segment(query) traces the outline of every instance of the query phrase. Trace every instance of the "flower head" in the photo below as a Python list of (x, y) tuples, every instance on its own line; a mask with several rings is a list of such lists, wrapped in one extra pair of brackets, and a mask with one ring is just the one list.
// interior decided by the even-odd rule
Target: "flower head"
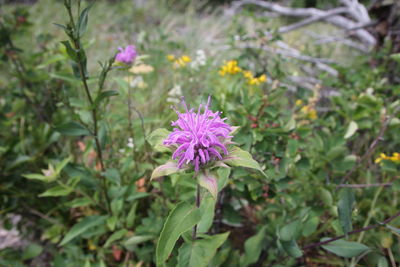
[(238, 66), (238, 62), (235, 60), (231, 60), (227, 62), (220, 68), (219, 73), (222, 77), (223, 76), (226, 74), (236, 74), (242, 71), (242, 69)]
[(135, 59), (137, 55), (136, 49), (134, 45), (129, 45), (124, 49), (120, 47), (118, 48), (119, 52), (116, 56), (116, 61), (121, 62), (127, 64), (132, 64)]
[(210, 98), (209, 96), (207, 103), (204, 107), (203, 113), (201, 113), (202, 106), (201, 103), (196, 113), (191, 109), (189, 110), (185, 102), (183, 100), (183, 104), (186, 110), (186, 113), (181, 113), (177, 110), (178, 119), (170, 124), (175, 127), (173, 131), (164, 142), (164, 145), (172, 146), (176, 146), (176, 149), (171, 157), (178, 160), (178, 168), (181, 168), (185, 164), (191, 163), (197, 173), (200, 169), (200, 167), (206, 165), (207, 163), (217, 159), (221, 160), (222, 158), (221, 153), (227, 155), (228, 151), (225, 145), (229, 142), (232, 137), (228, 135), (232, 130), (231, 126), (224, 122), (226, 118), (221, 119), (220, 114), (222, 113), (209, 110)]

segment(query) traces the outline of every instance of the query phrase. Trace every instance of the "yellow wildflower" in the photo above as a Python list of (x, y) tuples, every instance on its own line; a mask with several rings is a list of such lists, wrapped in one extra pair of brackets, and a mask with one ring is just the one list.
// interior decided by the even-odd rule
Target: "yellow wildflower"
[(191, 62), (191, 58), (188, 56), (187, 55), (183, 55), (182, 57), (181, 55), (181, 59), (186, 63)]
[(258, 81), (261, 83), (266, 82), (267, 78), (265, 74), (262, 74), (262, 75), (258, 77)]
[(169, 60), (174, 62), (174, 68), (178, 68), (186, 66), (186, 64), (192, 61), (192, 60), (189, 56), (185, 55), (183, 55), (180, 57), (176, 58), (175, 56), (171, 55), (170, 54), (168, 58), (168, 55), (167, 57)]
[(380, 163), (383, 161), (381, 160), (386, 160), (391, 161), (395, 163), (400, 163), (400, 153), (396, 152), (391, 155), (393, 156), (388, 156), (384, 153), (381, 153), (379, 157), (375, 160), (375, 163)]
[(88, 245), (88, 249), (92, 251), (97, 249), (97, 247), (93, 242), (92, 240), (89, 240), (87, 241)]
[(315, 109), (311, 109), (309, 113), (308, 112), (308, 117), (312, 120), (314, 120), (318, 118), (318, 117), (317, 113)]
[(167, 54), (167, 59), (172, 62), (173, 61), (175, 60), (175, 56), (171, 54), (169, 54), (168, 56)]
[(303, 101), (301, 99), (297, 99), (299, 100), (296, 100), (295, 104), (296, 106), (300, 106), (303, 105)]
[(398, 163), (400, 163), (400, 153), (395, 152), (395, 154), (394, 152), (390, 158), (391, 161)]
[(303, 106), (300, 111), (301, 112), (307, 117), (312, 120), (314, 120), (318, 118), (317, 112), (314, 108), (309, 105), (305, 105), (307, 106)]
[(263, 74), (257, 78), (250, 72), (252, 71), (243, 71), (243, 74), (245, 78), (247, 78), (249, 86), (250, 85), (258, 85), (266, 81), (266, 76), (267, 75)]
[(253, 79), (254, 77), (252, 73), (250, 72), (252, 71), (243, 71), (243, 74), (245, 78), (249, 79)]
[(237, 61), (236, 60), (232, 60), (227, 62), (226, 61), (225, 65), (221, 66), (221, 68), (219, 72), (220, 75), (223, 76), (226, 74), (236, 74), (242, 71), (242, 69), (237, 65)]

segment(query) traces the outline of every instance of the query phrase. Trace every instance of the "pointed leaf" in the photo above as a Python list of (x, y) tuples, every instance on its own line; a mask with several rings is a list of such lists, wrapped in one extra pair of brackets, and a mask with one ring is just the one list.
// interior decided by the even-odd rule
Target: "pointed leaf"
[(124, 237), (128, 231), (126, 229), (122, 229), (118, 231), (113, 233), (107, 240), (103, 247), (106, 248), (110, 246), (113, 242), (120, 239)]
[(55, 129), (56, 131), (68, 136), (83, 136), (90, 135), (90, 131), (87, 128), (80, 124), (72, 121), (61, 125), (56, 126)]
[(254, 160), (249, 152), (245, 151), (238, 147), (233, 147), (229, 153), (223, 160), (223, 162), (231, 166), (238, 166), (250, 168), (259, 170), (260, 171), (266, 176), (266, 175), (261, 168), (258, 162)]
[(90, 9), (93, 5), (93, 3), (92, 3), (81, 12), (78, 22), (78, 31), (80, 38), (85, 32), (87, 27), (88, 19), (88, 14)]
[(75, 238), (79, 236), (87, 231), (92, 228), (99, 225), (104, 224), (107, 217), (108, 216), (103, 216), (93, 215), (95, 216), (90, 216), (83, 219), (72, 227), (62, 240), (60, 244), (60, 246), (62, 246), (66, 244)]
[(358, 125), (355, 121), (351, 121), (344, 136), (345, 139), (347, 139), (354, 135), (354, 134), (358, 129)]
[(22, 176), (28, 179), (38, 180), (43, 181), (47, 181), (47, 180), (46, 176), (39, 174), (23, 174)]
[(391, 231), (399, 236), (400, 236), (400, 229), (392, 226), (390, 225), (385, 225), (387, 228), (391, 230)]
[(168, 258), (174, 247), (176, 242), (183, 233), (189, 230), (200, 221), (201, 217), (200, 209), (196, 208), (189, 204), (185, 202), (181, 202), (172, 210), (167, 219), (162, 230), (157, 244), (156, 251), (156, 260), (158, 266), (162, 265)]
[(287, 241), (280, 240), (282, 246), (286, 253), (293, 257), (297, 258), (302, 256), (303, 254), (301, 250), (299, 248), (295, 240)]
[(245, 251), (240, 260), (240, 267), (243, 267), (248, 266), (257, 262), (260, 256), (263, 246), (263, 242), (265, 239), (266, 232), (267, 228), (267, 226), (263, 226), (258, 232), (257, 234), (251, 237), (245, 241), (245, 246), (244, 244)]
[(175, 162), (170, 161), (165, 164), (158, 167), (154, 170), (151, 176), (151, 180), (158, 177), (167, 176), (169, 175), (177, 172), (180, 171), (176, 162)]
[[(370, 249), (370, 248), (363, 244), (357, 242), (341, 240), (337, 240), (332, 242), (325, 245), (322, 245), (323, 248), (339, 256), (348, 258), (355, 257)], [(322, 241), (326, 241), (330, 238), (324, 238), (320, 240)]]
[(343, 230), (344, 234), (346, 234), (351, 231), (352, 231), (352, 225), (351, 218), (353, 206), (355, 200), (354, 193), (353, 189), (349, 188), (343, 188), (339, 193), (338, 211), (339, 215), (339, 220)]
[(178, 267), (194, 266), (197, 267), (206, 267), (209, 263), (216, 253), (217, 249), (225, 242), (230, 232), (226, 232), (228, 233), (219, 234), (212, 236), (208, 236), (204, 235), (202, 239), (199, 239), (192, 243), (184, 243), (179, 250), (178, 263)]
[(208, 196), (202, 199), (200, 207), (202, 215), (200, 222), (198, 223), (197, 230), (198, 233), (206, 233), (212, 225), (215, 213), (215, 209), (216, 199), (213, 197), (208, 195)]
[(69, 195), (73, 190), (72, 188), (59, 186), (55, 186), (47, 190), (38, 196), (41, 197), (56, 197)]
[(215, 200), (217, 197), (218, 191), (218, 187), (216, 179), (216, 177), (210, 174), (206, 174), (203, 172), (201, 172), (198, 176), (198, 181), (199, 185), (203, 187), (209, 191), (214, 198)]
[(103, 100), (109, 97), (118, 95), (119, 93), (117, 91), (113, 90), (108, 90), (106, 91), (102, 91), (96, 98), (93, 105), (93, 108), (97, 107), (98, 104)]
[(151, 240), (155, 239), (156, 237), (152, 235), (134, 235), (124, 242), (124, 246), (127, 250), (132, 251), (134, 251), (135, 250), (137, 245)]
[(288, 224), (281, 228), (279, 232), (280, 238), (280, 240), (287, 241), (293, 240), (295, 237), (296, 233), (299, 229), (299, 220), (296, 220)]

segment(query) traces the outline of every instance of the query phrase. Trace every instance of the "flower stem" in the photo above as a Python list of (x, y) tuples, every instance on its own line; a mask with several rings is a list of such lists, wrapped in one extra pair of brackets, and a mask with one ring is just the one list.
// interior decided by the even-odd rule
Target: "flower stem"
[[(92, 115), (93, 124), (93, 128), (94, 128), (92, 133), (95, 141), (96, 153), (101, 172), (104, 172), (106, 168), (104, 162), (103, 158), (102, 151), (98, 134), (98, 124), (97, 107), (94, 107), (94, 101), (89, 89), (87, 82), (87, 79), (85, 71), (85, 65), (84, 60), (80, 51), (82, 49), (80, 41), (80, 37), (75, 26), (71, 8), (70, 4), (66, 4), (70, 19), (70, 24), (72, 24), (73, 29), (73, 33), (69, 36), (73, 44), (75, 50), (78, 51), (76, 63), (77, 63), (80, 76), (90, 107)], [(103, 192), (105, 197), (107, 210), (111, 215), (111, 202), (108, 195), (107, 191), (107, 187), (106, 180), (104, 176), (100, 174), (99, 176), (102, 182)], [(100, 83), (100, 87), (103, 87), (104, 80)], [(110, 67), (110, 65), (107, 70), (106, 75)]]
[[(199, 208), (200, 206), (201, 201), (200, 192), (200, 186), (201, 185), (197, 184), (196, 195), (196, 207)], [(192, 238), (194, 240), (196, 239), (197, 229), (197, 224), (193, 227), (193, 231)], [(196, 175), (195, 176), (196, 178)]]

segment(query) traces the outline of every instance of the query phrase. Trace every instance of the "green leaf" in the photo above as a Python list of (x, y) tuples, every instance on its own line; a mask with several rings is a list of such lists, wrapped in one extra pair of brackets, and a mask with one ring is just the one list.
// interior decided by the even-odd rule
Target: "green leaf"
[(351, 121), (344, 136), (345, 139), (347, 139), (354, 135), (354, 134), (358, 129), (358, 125), (355, 121)]
[(216, 253), (217, 249), (225, 242), (230, 232), (226, 232), (228, 233), (219, 234), (211, 236), (203, 235), (201, 236), (204, 238), (195, 240), (193, 243), (184, 243), (179, 250), (178, 263), (178, 267), (194, 266), (197, 267), (206, 267), (209, 263)]
[(249, 152), (245, 151), (238, 147), (233, 147), (231, 151), (229, 151), (229, 153), (223, 160), (223, 162), (231, 166), (238, 166), (250, 168), (259, 170), (261, 172), (267, 177), (266, 175), (261, 168), (258, 162), (254, 160)]
[(53, 25), (58, 27), (66, 31), (67, 29), (68, 28), (64, 25), (57, 23), (52, 23)]
[(93, 202), (93, 201), (87, 197), (81, 197), (83, 198), (78, 198), (64, 204), (67, 206), (71, 208), (74, 208), (87, 206), (94, 203)]
[(200, 222), (198, 223), (197, 230), (198, 233), (206, 233), (212, 225), (214, 216), (215, 214), (215, 209), (216, 199), (210, 196), (208, 196), (202, 199), (200, 207), (202, 215)]
[(131, 204), (130, 212), (129, 210), (127, 217), (126, 215), (126, 225), (129, 229), (130, 228), (134, 225), (134, 223), (136, 216), (136, 212), (138, 204), (138, 202), (134, 202), (132, 206)]
[[(357, 242), (341, 240), (337, 240), (332, 242), (325, 245), (322, 245), (323, 248), (339, 256), (348, 258), (355, 257), (370, 249), (370, 248), (363, 244)], [(321, 239), (322, 242), (330, 239), (328, 238), (325, 238)]]
[(309, 218), (304, 224), (303, 227), (302, 235), (306, 237), (309, 236), (315, 232), (318, 226), (319, 222), (319, 218), (317, 216)]
[(295, 240), (287, 241), (280, 240), (282, 247), (288, 255), (289, 255), (296, 258), (301, 257), (303, 254), (301, 250), (299, 248)]
[(200, 209), (196, 208), (189, 204), (185, 202), (181, 202), (172, 210), (167, 219), (162, 230), (157, 244), (156, 251), (156, 260), (158, 266), (162, 265), (168, 258), (174, 247), (176, 242), (183, 233), (189, 230), (200, 221), (201, 217)]
[(288, 122), (283, 126), (283, 130), (287, 132), (288, 132), (296, 128), (296, 123), (295, 116), (292, 116)]
[(352, 231), (352, 224), (351, 220), (352, 210), (355, 199), (354, 193), (353, 189), (349, 188), (343, 188), (339, 193), (338, 211), (340, 224), (342, 228), (344, 233), (346, 234), (351, 231)]
[(163, 128), (160, 128), (155, 130), (148, 136), (147, 140), (156, 151), (161, 152), (167, 152), (171, 150), (163, 144), (163, 142), (169, 135), (170, 133), (171, 132)]
[(155, 239), (155, 236), (153, 235), (134, 235), (124, 242), (124, 246), (127, 250), (132, 251), (134, 251), (135, 250), (137, 245), (151, 240)]
[(71, 45), (72, 44), (68, 41), (61, 41), (62, 44), (66, 47), (66, 51), (68, 55), (73, 61), (77, 62), (78, 59), (78, 55), (76, 51)]
[(120, 239), (124, 237), (128, 231), (126, 229), (122, 229), (116, 232), (115, 232), (108, 238), (103, 247), (106, 248), (107, 248), (115, 241)]
[(390, 55), (390, 58), (400, 63), (400, 53), (398, 53)]
[(389, 265), (385, 257), (380, 257), (378, 261), (377, 267), (389, 267)]
[(38, 196), (41, 197), (56, 197), (69, 195), (73, 190), (73, 188), (59, 186), (55, 186), (47, 190)]
[(38, 256), (42, 253), (43, 249), (43, 247), (39, 245), (35, 244), (31, 244), (27, 246), (27, 247), (24, 251), (22, 255), (22, 260), (26, 260), (34, 258)]
[(86, 30), (88, 21), (88, 14), (90, 9), (93, 5), (93, 3), (92, 3), (81, 12), (78, 22), (78, 25), (77, 25), (79, 37), (83, 36)]
[(90, 131), (87, 128), (80, 124), (72, 121), (67, 123), (59, 125), (55, 127), (55, 130), (60, 133), (69, 136), (85, 136), (90, 135)]
[(279, 232), (280, 240), (286, 241), (290, 241), (294, 239), (296, 234), (299, 227), (299, 223), (301, 223), (297, 220), (288, 224), (281, 228)]
[(202, 172), (197, 176), (198, 184), (209, 191), (212, 196), (213, 196), (216, 200), (218, 192), (218, 187), (216, 179), (217, 178), (209, 173), (207, 174), (204, 172)]
[(56, 166), (55, 170), (57, 175), (59, 175), (61, 171), (72, 159), (71, 155), (70, 157), (67, 158), (56, 164)]
[(267, 226), (263, 226), (258, 232), (257, 234), (251, 237), (245, 241), (244, 248), (245, 252), (242, 256), (240, 260), (240, 267), (243, 267), (248, 266), (257, 262), (260, 256), (263, 246), (263, 242), (265, 239), (266, 232), (267, 228)]
[(43, 181), (47, 181), (47, 180), (46, 176), (39, 174), (23, 174), (22, 176), (28, 179), (37, 180)]
[(113, 90), (109, 90), (105, 91), (102, 91), (96, 98), (93, 105), (93, 108), (96, 108), (101, 101), (109, 97), (118, 95), (119, 93), (117, 91)]
[(62, 241), (61, 240), (60, 246), (62, 246), (66, 244), (75, 238), (79, 236), (94, 227), (104, 224), (106, 220), (107, 216), (102, 216), (94, 215), (85, 218), (73, 226), (65, 236)]
[(222, 167), (224, 168), (218, 168), (217, 170), (217, 174), (218, 180), (217, 178), (218, 188), (218, 192), (220, 192), (227, 184), (229, 180), (229, 176), (231, 171), (231, 168), (226, 168)]
[(321, 199), (326, 206), (331, 207), (333, 203), (333, 201), (332, 194), (328, 190), (324, 188), (320, 188), (320, 195)]
[(392, 226), (390, 225), (384, 225), (394, 233), (400, 236), (400, 229)]
[(168, 176), (169, 175), (180, 171), (182, 169), (179, 169), (177, 163), (172, 161), (170, 161), (165, 164), (158, 167), (152, 172), (151, 179), (149, 180), (153, 180), (152, 179), (164, 176)]

